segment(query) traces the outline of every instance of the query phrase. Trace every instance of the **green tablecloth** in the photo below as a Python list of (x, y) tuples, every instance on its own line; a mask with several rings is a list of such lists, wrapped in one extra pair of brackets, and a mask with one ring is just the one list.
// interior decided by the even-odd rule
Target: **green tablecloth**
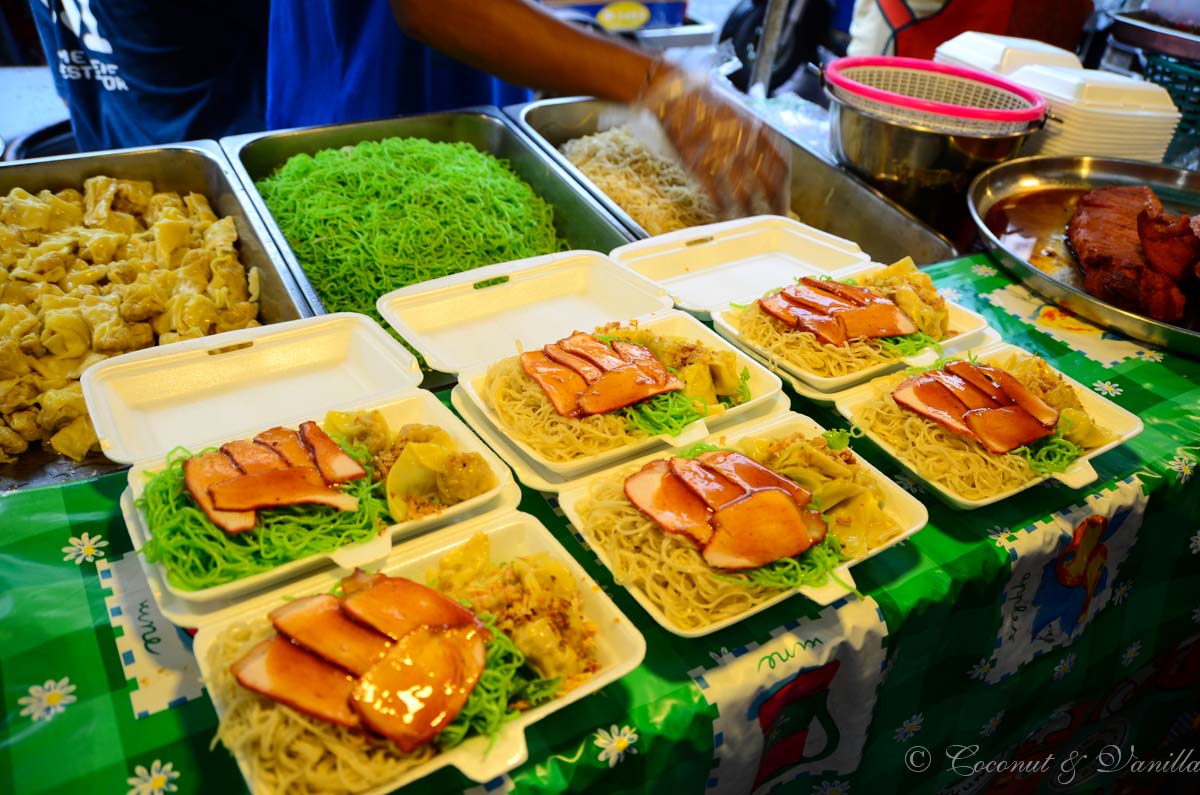
[[(1200, 791), (1200, 752), (1194, 751), (1200, 726), (1200, 478), (1193, 477), (1200, 453), (1200, 364), (1097, 332), (1043, 305), (980, 256), (937, 266), (930, 272), (958, 301), (984, 312), (1005, 337), (1141, 416), (1147, 429), (1133, 441), (1095, 460), (1100, 479), (1082, 491), (1044, 485), (983, 511), (957, 512), (926, 495), (931, 524), (916, 536), (853, 570), (862, 594), (821, 610), (799, 596), (707, 639), (683, 640), (661, 630), (611, 578), (544, 496), (526, 490), (521, 507), (546, 523), (645, 634), (649, 651), (643, 664), (625, 679), (537, 724), (528, 734), (531, 761), (499, 780), (476, 786), (451, 769), (409, 786), (409, 792), (744, 792), (833, 793), (1057, 791)], [(200, 684), (183, 635), (157, 616), (117, 509), (124, 475), (0, 497), (0, 793), (231, 793), (245, 790), (235, 765), (224, 749), (209, 750), (216, 718)], [(1075, 527), (1090, 514), (1108, 518), (1106, 530), (1077, 553), (1067, 549)], [(870, 444), (856, 448), (911, 490), (921, 490)], [(846, 423), (797, 397), (792, 406), (830, 427)], [(1151, 773), (1128, 762), (1131, 749), (1139, 759), (1175, 763), (1175, 772)], [(1018, 775), (995, 768), (1022, 759), (1038, 768)], [(1062, 575), (1082, 553), (1082, 578)]]

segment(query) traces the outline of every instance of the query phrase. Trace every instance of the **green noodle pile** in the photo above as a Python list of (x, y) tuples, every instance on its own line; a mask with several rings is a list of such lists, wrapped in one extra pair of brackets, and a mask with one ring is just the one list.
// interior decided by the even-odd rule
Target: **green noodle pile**
[(382, 322), (375, 308), (376, 298), (399, 287), (486, 265), (556, 252), (567, 247), (555, 234), (553, 209), (510, 169), (509, 165), (464, 143), (437, 143), (417, 138), (392, 138), (290, 157), (274, 174), (255, 184), (328, 312), (351, 311), (369, 314)]
[[(230, 535), (213, 524), (193, 500), (184, 483), (183, 462), (194, 454), (180, 447), (169, 453), (167, 467), (153, 476), (136, 505), (145, 512), (151, 538), (142, 549), (147, 561), (164, 565), (170, 585), (191, 592), (227, 583), (275, 568), (279, 565), (372, 538), (382, 527), (388, 514), (380, 483), (375, 483), (370, 475), (350, 483), (348, 492), (360, 500), (357, 512), (341, 511), (329, 506), (299, 505), (258, 511), (258, 523), (253, 530)], [(365, 447), (348, 447), (346, 451), (370, 472), (370, 455)]]
[(912, 334), (880, 338), (876, 340), (884, 352), (897, 358), (902, 358), (915, 355), (928, 348), (932, 348), (940, 355), (944, 351), (937, 340), (924, 332), (919, 331)]
[(1014, 449), (1012, 453), (1023, 457), (1035, 473), (1042, 475), (1065, 472), (1085, 451), (1085, 449), (1064, 437), (1064, 430), (1060, 426), (1053, 435), (1039, 440), (1032, 444)]
[(736, 575), (717, 577), (723, 580), (748, 587), (758, 587), (782, 590), (803, 587), (819, 587), (824, 585), (832, 578), (836, 580), (834, 572), (848, 558), (842, 553), (841, 546), (836, 537), (829, 533), (822, 542), (811, 547), (799, 556), (783, 558), (761, 567), (747, 570)]
[(552, 699), (561, 685), (561, 678), (544, 679), (529, 675), (525, 656), (507, 635), (497, 629), (492, 616), (479, 616), (480, 620), (493, 635), (487, 646), (485, 668), (463, 707), (455, 718), (434, 740), (441, 750), (450, 750), (472, 734), (493, 737), (505, 723), (520, 714), (513, 704), (518, 701), (524, 701), (533, 707)]
[(689, 397), (681, 391), (662, 393), (622, 409), (622, 415), (630, 428), (640, 430), (650, 435), (677, 435), (689, 424), (705, 417), (708, 410), (704, 400)]

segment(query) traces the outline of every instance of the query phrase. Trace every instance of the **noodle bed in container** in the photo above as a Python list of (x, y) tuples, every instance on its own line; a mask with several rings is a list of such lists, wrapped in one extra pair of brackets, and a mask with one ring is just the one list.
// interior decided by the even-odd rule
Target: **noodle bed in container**
[(1141, 419), (1051, 367), (1044, 359), (1010, 344), (991, 343), (959, 355), (937, 358), (927, 355), (921, 366), (879, 378), (839, 395), (836, 409), (915, 476), (928, 484), (945, 502), (959, 509), (979, 508), (1003, 500), (1052, 477), (1073, 488), (1082, 488), (1098, 477), (1089, 460), (1138, 435), (1144, 429)]
[(166, 350), (135, 353), (103, 362), (85, 373), (83, 386), (105, 454), (132, 465), (124, 507), (129, 533), (147, 566), (151, 588), (165, 617), (184, 627), (230, 602), (313, 569), (334, 564), (348, 567), (385, 557), (393, 541), (483, 512), (516, 505), (520, 494), (507, 468), (433, 394), (414, 388), (420, 376), (414, 358), (364, 315), (337, 314), (175, 344)]
[(451, 400), (464, 416), (513, 467), (526, 486), (546, 489), (548, 480), (566, 481), (656, 446), (683, 446), (709, 433), (707, 428), (745, 419), (746, 414), (775, 409), (781, 385), (776, 377), (688, 315), (665, 308), (670, 302), (657, 288), (594, 252), (574, 252), (493, 267), (401, 290), (379, 299), (380, 313), (436, 367), (460, 374)]
[(849, 432), (826, 430), (807, 417), (789, 412), (746, 424), (724, 434), (714, 434), (688, 449), (641, 458), (572, 484), (558, 498), (563, 511), (615, 577), (662, 627), (682, 637), (697, 637), (718, 631), (800, 592), (824, 606), (854, 590), (849, 568), (919, 531), (929, 518), (923, 505), (848, 447)]
[(193, 647), (220, 721), (216, 738), (236, 757), (252, 795), (383, 795), (449, 765), (478, 783), (492, 780), (527, 760), (526, 727), (619, 679), (642, 662), (646, 647), (642, 635), (538, 520), (514, 511), (502, 516), (482, 517), (402, 545), (375, 572), (325, 573), (282, 587), (225, 610), (201, 627)]

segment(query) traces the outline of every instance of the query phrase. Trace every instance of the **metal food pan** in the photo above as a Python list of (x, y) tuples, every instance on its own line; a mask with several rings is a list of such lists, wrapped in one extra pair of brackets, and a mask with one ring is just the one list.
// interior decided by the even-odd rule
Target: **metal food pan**
[(509, 162), (515, 173), (555, 209), (555, 229), (574, 249), (590, 249), (606, 252), (634, 238), (593, 198), (508, 121), (497, 108), (488, 107), (441, 113), (373, 121), (223, 137), (221, 144), (251, 199), (294, 274), (314, 312), (325, 313), (324, 306), (254, 183), (270, 175), (293, 156), (393, 137), (420, 138), (436, 142), (467, 142), (477, 149)]
[[(887, 263), (910, 255), (918, 264), (931, 264), (952, 258), (958, 254), (949, 241), (865, 184), (796, 143), (789, 140), (792, 169), (791, 208), (805, 223), (857, 243), (875, 260)], [(635, 111), (625, 106), (589, 98), (562, 98), (509, 106), (504, 109), (525, 133), (538, 142), (555, 162), (587, 188), (592, 195), (638, 239), (649, 237), (647, 232), (562, 155), (558, 147), (570, 140), (615, 126), (632, 117)]]
[[(186, 143), (24, 160), (0, 164), (0, 195), (18, 187), (35, 194), (44, 189), (55, 191), (71, 188), (83, 191), (85, 179), (96, 176), (152, 181), (156, 191), (195, 192), (205, 194), (217, 216), (233, 216), (237, 227), (239, 260), (248, 268), (258, 267), (261, 279), (260, 320), (266, 324), (312, 316), (307, 302), (238, 181), (216, 141), (198, 141)], [(65, 457), (44, 451), (35, 445), (16, 462), (0, 466), (0, 492), (16, 488), (63, 483), (126, 468), (96, 453), (78, 464)]]
[(1136, 339), (1200, 359), (1200, 322), (1193, 301), (1189, 305), (1189, 315), (1179, 324), (1161, 322), (1109, 304), (1084, 291), (1082, 274), (1079, 270), (1051, 272), (1043, 271), (1003, 244), (987, 223), (989, 213), (995, 205), (1017, 195), (1048, 189), (1088, 190), (1107, 186), (1138, 185), (1151, 187), (1162, 201), (1167, 212), (1195, 214), (1200, 208), (1200, 176), (1197, 172), (1139, 161), (1085, 157), (1038, 156), (1018, 159), (992, 167), (976, 176), (968, 191), (969, 210), (981, 238), (1001, 263), (1027, 286), (1047, 299), (1100, 326), (1116, 330)]

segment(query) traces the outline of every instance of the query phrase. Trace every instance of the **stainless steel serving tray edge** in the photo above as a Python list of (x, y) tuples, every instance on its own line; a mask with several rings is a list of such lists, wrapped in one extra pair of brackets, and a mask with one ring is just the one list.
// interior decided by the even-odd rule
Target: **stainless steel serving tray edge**
[[(261, 281), (260, 316), (264, 324), (310, 316), (312, 312), (294, 278), (217, 141), (199, 140), (180, 143), (73, 154), (0, 163), (0, 195), (17, 186), (34, 193), (44, 189), (62, 190), (71, 186), (82, 191), (85, 178), (98, 175), (154, 181), (156, 190), (193, 191), (205, 194), (218, 216), (234, 216), (239, 236), (239, 259), (248, 267), (259, 267)], [(78, 464), (62, 456), (40, 450), (35, 445), (14, 464), (0, 465), (0, 492), (15, 488), (59, 484), (125, 469), (125, 465), (115, 463), (96, 453)]]
[[(791, 146), (793, 208), (805, 223), (856, 242), (876, 260), (890, 262), (910, 254), (919, 264), (929, 264), (953, 258), (959, 254), (948, 240), (859, 179), (827, 161), (774, 127)], [(649, 237), (649, 233), (562, 155), (557, 146), (567, 140), (596, 131), (599, 114), (605, 110), (619, 112), (622, 106), (588, 97), (567, 97), (506, 106), (504, 111), (526, 135), (535, 141), (562, 169), (576, 180), (638, 239)], [(798, 211), (798, 196), (817, 196), (820, 202)], [(828, 215), (813, 211), (826, 207), (832, 209)], [(548, 116), (544, 123), (534, 120), (535, 115)]]
[[(1084, 157), (1058, 157), (1036, 156), (1017, 159), (991, 167), (978, 175), (968, 189), (969, 210), (981, 238), (1001, 263), (1031, 289), (1083, 318), (1136, 339), (1194, 357), (1200, 357), (1200, 332), (1153, 320), (1113, 306), (1049, 276), (1019, 257), (1001, 243), (984, 222), (988, 212), (996, 203), (1009, 196), (1037, 189), (1099, 187), (1107, 185), (1147, 185), (1161, 192), (1190, 192), (1200, 205), (1200, 173), (1138, 161)], [(1169, 205), (1171, 197), (1159, 195)]]
[[(293, 155), (391, 137), (418, 137), (438, 141), (467, 141), (483, 151), (509, 161), (515, 171), (536, 193), (555, 207), (555, 223), (559, 233), (575, 248), (607, 251), (635, 239), (611, 214), (555, 162), (545, 156), (543, 150), (498, 109), (489, 105), (452, 111), (332, 125), (314, 126), (223, 137), (220, 143), (244, 189), (301, 288), (311, 310), (318, 315), (327, 311), (254, 183), (271, 173)], [(470, 140), (472, 123), (502, 138), (497, 147), (481, 146)], [(491, 151), (509, 145), (515, 146), (514, 153)]]
[(1200, 36), (1185, 31), (1167, 27), (1147, 19), (1143, 18), (1148, 12), (1143, 10), (1118, 13), (1113, 15), (1112, 35), (1118, 40), (1126, 44), (1172, 56), (1189, 60), (1200, 60)]

